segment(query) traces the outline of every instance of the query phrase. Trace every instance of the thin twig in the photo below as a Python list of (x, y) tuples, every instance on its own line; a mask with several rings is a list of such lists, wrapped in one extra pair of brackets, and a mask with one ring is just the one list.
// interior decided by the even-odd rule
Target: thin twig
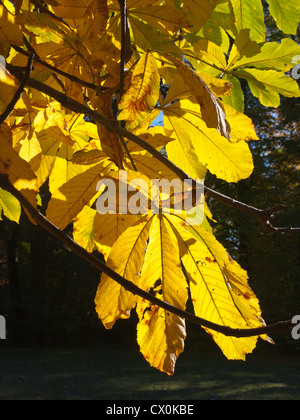
[(126, 44), (126, 0), (118, 0), (120, 8), (121, 18), (121, 51), (120, 72), (120, 97), (122, 97), (124, 93), (125, 70), (125, 66)]
[(137, 171), (137, 169), (134, 161), (129, 151), (126, 143), (123, 137), (124, 136), (119, 136), (122, 146), (124, 150), (127, 155), (127, 156), (131, 163), (132, 167), (134, 171)]
[(234, 329), (230, 327), (219, 325), (198, 317), (193, 314), (178, 308), (166, 302), (159, 299), (147, 292), (143, 290), (114, 271), (93, 255), (89, 253), (65, 233), (52, 224), (48, 219), (35, 209), (21, 193), (13, 186), (9, 180), (8, 175), (0, 174), (0, 187), (9, 192), (20, 202), (25, 210), (36, 223), (62, 242), (66, 246), (79, 257), (85, 260), (100, 271), (107, 275), (123, 287), (128, 291), (138, 296), (167, 311), (198, 325), (220, 333), (224, 335), (238, 338), (245, 337), (259, 336), (281, 331), (291, 330), (296, 325), (290, 320), (281, 322), (267, 326), (249, 329)]
[[(122, 127), (116, 122), (107, 118), (86, 106), (68, 97), (64, 94), (41, 82), (30, 77), (27, 81), (27, 85), (53, 98), (66, 108), (74, 112), (83, 114), (89, 117), (93, 120), (106, 127), (106, 129), (132, 141), (147, 151), (155, 158), (174, 173), (177, 177), (183, 181), (190, 180), (194, 189), (202, 187), (197, 180), (193, 179), (147, 142)], [(244, 213), (257, 218), (261, 221), (263, 228), (267, 231), (275, 233), (300, 233), (300, 227), (283, 227), (277, 228), (272, 225), (271, 221), (276, 213), (285, 206), (280, 205), (270, 209), (263, 210), (243, 203), (205, 186), (204, 189), (206, 195), (228, 206), (236, 209)], [(22, 73), (19, 68), (15, 69), (14, 66), (9, 66), (10, 72), (18, 78), (22, 78)]]
[(127, 0), (118, 0), (120, 8), (121, 20), (121, 51), (120, 74), (120, 97), (122, 97), (124, 93), (125, 75), (125, 65), (132, 53), (130, 38), (129, 29), (129, 24), (127, 10)]

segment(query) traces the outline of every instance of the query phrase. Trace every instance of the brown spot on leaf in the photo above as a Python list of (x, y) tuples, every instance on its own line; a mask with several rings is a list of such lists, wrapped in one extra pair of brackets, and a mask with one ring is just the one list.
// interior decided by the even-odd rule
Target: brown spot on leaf
[(246, 300), (250, 300), (251, 298), (250, 294), (248, 293), (250, 292), (246, 292), (245, 294), (244, 292), (244, 297)]
[(6, 172), (7, 171), (8, 171), (11, 165), (10, 166), (11, 162), (9, 161), (10, 162), (6, 161), (8, 162), (3, 162), (3, 166)]

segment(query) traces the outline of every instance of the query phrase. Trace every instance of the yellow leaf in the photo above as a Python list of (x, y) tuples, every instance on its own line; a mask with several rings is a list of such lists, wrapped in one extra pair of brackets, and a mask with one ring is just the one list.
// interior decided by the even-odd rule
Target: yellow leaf
[(22, 159), (12, 147), (12, 142), (11, 129), (5, 124), (0, 125), (0, 143), (1, 147), (0, 162), (0, 173), (8, 175), (11, 183), (36, 207), (37, 182), (37, 178), (26, 161)]
[[(128, 280), (139, 286), (140, 274), (144, 257), (151, 221), (144, 217), (138, 223), (133, 226), (128, 228), (117, 240), (113, 246), (107, 262), (107, 265)], [(102, 274), (101, 280), (97, 292), (95, 300), (96, 308), (98, 315), (106, 328), (110, 329), (118, 319), (125, 319), (130, 317), (130, 312), (136, 305), (137, 297), (123, 288), (106, 275)]]
[(75, 175), (74, 168), (77, 174), (80, 167), (75, 168), (72, 161), (73, 155), (86, 147), (91, 138), (98, 137), (96, 125), (84, 121), (84, 116), (76, 114), (66, 116), (60, 111), (50, 107), (43, 111), (39, 112), (34, 122), (36, 132), (32, 138), (23, 140), (20, 154), (27, 157), (33, 170), (36, 174), (38, 178), (38, 184), (42, 185), (50, 175), (50, 192), (57, 189)]
[(8, 53), (10, 49), (10, 45), (14, 44), (15, 45), (23, 45), (23, 37), (20, 28), (16, 22), (16, 18), (0, 3), (0, 54), (7, 57)]
[(113, 132), (108, 130), (102, 125), (98, 124), (99, 137), (100, 139), (102, 149), (108, 157), (110, 157), (113, 162), (120, 168), (122, 168), (123, 152), (121, 143), (119, 135)]
[[(238, 33), (239, 32), (244, 29), (251, 29), (250, 34), (251, 39), (259, 43), (265, 42), (266, 36), (266, 28), (264, 20), (265, 18), (263, 6), (261, 0), (230, 0), (235, 16), (235, 25)], [(252, 17), (255, 16), (255, 18)]]
[(58, 150), (59, 150), (60, 142), (54, 137), (49, 136), (48, 130), (44, 130), (40, 133), (37, 133), (38, 141), (41, 152), (40, 154), (35, 154), (31, 160), (30, 164), (36, 175), (38, 179), (38, 186), (42, 186), (51, 173), (54, 166)]
[(94, 237), (95, 233), (94, 228), (94, 221), (97, 211), (87, 206), (84, 207), (84, 208), (78, 215), (74, 221), (73, 228), (73, 237), (76, 243), (77, 243), (89, 252), (91, 253), (94, 251), (95, 247)]
[(235, 65), (236, 61), (239, 60), (251, 61), (251, 57), (254, 57), (254, 60), (260, 54), (261, 46), (250, 38), (250, 29), (245, 29), (240, 32), (236, 38), (235, 42), (232, 47), (228, 61), (228, 65), (223, 68), (229, 70), (233, 70), (234, 68), (239, 66), (239, 64)]
[(55, 13), (62, 18), (77, 19), (82, 18), (86, 12), (88, 8), (93, 1), (94, 0), (81, 0), (80, 2), (72, 0), (46, 0), (45, 3), (49, 4)]
[[(112, 161), (121, 169), (123, 165), (123, 150), (120, 136), (114, 132), (109, 130), (101, 124), (97, 124), (98, 133), (101, 145), (101, 148)], [(108, 92), (102, 96), (103, 103), (101, 107), (101, 112), (107, 119), (114, 120), (115, 118), (113, 114), (111, 103), (112, 103), (112, 94)]]
[(172, 39), (170, 35), (169, 36), (153, 27), (132, 14), (130, 12), (130, 27), (138, 53), (142, 54), (147, 51), (166, 51), (170, 53), (175, 56), (181, 57), (181, 52)]
[(128, 13), (134, 15), (147, 22), (150, 26), (155, 27), (163, 32), (167, 34), (170, 32), (175, 32), (184, 28), (189, 29), (191, 26), (183, 9), (177, 9), (171, 5), (166, 6), (164, 5), (146, 5), (142, 7), (133, 8), (129, 8)]
[[(167, 179), (171, 181), (176, 178), (174, 172), (169, 169), (162, 163), (158, 161), (153, 164), (153, 156), (146, 152), (136, 152), (131, 154), (134, 161), (137, 170), (141, 173), (149, 178), (149, 180), (162, 179)], [(127, 166), (131, 167), (131, 163), (128, 159)]]
[(169, 88), (166, 96), (164, 101), (164, 105), (167, 105), (172, 103), (172, 102), (191, 97), (192, 94), (190, 90), (186, 84), (181, 76), (177, 74), (174, 79), (171, 82), (167, 76), (166, 79), (170, 84), (170, 88)]
[[(186, 136), (182, 135), (181, 130), (178, 130), (176, 126), (172, 126), (175, 128), (174, 133), (177, 139), (173, 142), (167, 145), (166, 149), (168, 157), (171, 161), (193, 179), (205, 179), (206, 174), (207, 170), (206, 166), (199, 160), (196, 152), (192, 144)], [(168, 127), (168, 120), (166, 116), (165, 120)]]
[[(182, 271), (177, 240), (171, 226), (166, 218), (162, 215), (156, 215), (153, 219), (149, 235), (149, 242), (146, 253), (140, 283), (140, 287), (146, 290), (152, 289), (157, 297), (175, 306), (184, 310), (188, 297), (186, 280)], [(138, 304), (137, 311), (140, 319), (137, 329), (137, 338), (140, 349), (146, 359), (150, 364), (158, 369), (171, 375), (174, 373), (175, 365), (177, 358), (184, 349), (184, 341), (186, 337), (185, 324), (184, 320), (162, 309), (140, 300)]]
[(74, 221), (73, 236), (75, 241), (89, 252), (96, 250), (103, 255), (106, 261), (110, 253), (112, 247), (122, 233), (129, 227), (135, 224), (138, 220), (137, 216), (132, 215), (112, 214), (100, 215), (97, 211), (86, 206), (78, 215)]
[[(92, 3), (94, 3), (94, 0), (81, 0), (80, 2), (72, 0), (46, 0), (46, 3), (51, 4), (52, 8), (56, 15), (62, 18), (67, 19), (79, 19), (83, 17), (91, 6)], [(98, 3), (104, 3), (102, 0)]]
[(133, 121), (141, 119), (141, 114), (150, 110), (156, 106), (159, 97), (160, 83), (160, 77), (155, 58), (151, 52), (147, 52), (141, 58), (136, 66), (132, 75), (130, 86), (126, 93), (124, 95), (119, 105), (120, 113), (118, 117), (119, 120)]
[(292, 97), (300, 98), (300, 90), (297, 81), (281, 72), (273, 70), (267, 70), (261, 69), (249, 68), (247, 69), (236, 70), (234, 73), (237, 77), (246, 79), (248, 83), (253, 95), (258, 98), (265, 107), (279, 107), (280, 103), (280, 95), (291, 98)]
[(91, 167), (86, 167), (84, 173), (78, 165), (74, 165), (74, 172), (78, 174), (70, 179), (58, 189), (52, 192), (52, 197), (49, 203), (47, 213), (47, 218), (55, 225), (62, 230), (68, 226), (72, 221), (93, 198), (97, 193), (97, 184), (99, 181), (113, 166), (112, 162), (105, 160)]
[[(147, 130), (145, 130), (142, 135), (141, 133), (139, 136), (140, 137), (150, 145), (158, 150), (160, 150), (167, 144), (175, 140), (172, 137), (172, 133), (167, 133), (170, 135), (166, 135), (166, 131), (163, 126), (154, 126), (156, 127), (151, 127)], [(130, 142), (127, 147), (130, 153), (138, 151), (143, 151), (144, 149), (138, 145), (132, 142)]]
[[(42, 152), (42, 150), (39, 142), (35, 134), (33, 137), (21, 141), (21, 147), (19, 151), (19, 156), (23, 159), (30, 163), (31, 167), (34, 172), (40, 167), (40, 160)], [(36, 164), (35, 167), (32, 163), (33, 159), (34, 160)]]
[(131, 131), (138, 136), (140, 136), (146, 132), (155, 119), (159, 116), (160, 112), (160, 110), (155, 108), (152, 109), (144, 112), (140, 114), (138, 114), (137, 120), (132, 122), (128, 121), (127, 120), (126, 127), (129, 131)]
[(253, 170), (253, 161), (251, 152), (246, 142), (240, 141), (234, 144), (229, 141), (219, 134), (217, 130), (207, 128), (198, 109), (198, 104), (189, 100), (182, 100), (164, 108), (164, 121), (166, 128), (173, 129), (187, 157), (190, 149), (192, 158), (188, 160), (194, 169), (198, 172), (199, 168), (197, 160), (216, 176), (229, 182), (236, 182), (250, 176)]
[(13, 195), (6, 191), (0, 188), (0, 220), (2, 220), (1, 218), (2, 210), (4, 215), (5, 216), (9, 219), (17, 223), (19, 223), (20, 218), (21, 214), (21, 206), (19, 202)]
[(222, 48), (211, 41), (206, 39), (202, 39), (196, 42), (195, 42), (193, 46), (195, 55), (197, 59), (201, 60), (201, 62), (206, 64), (219, 70), (224, 70), (227, 68), (227, 64), (224, 52)]
[(190, 21), (193, 25), (192, 31), (201, 29), (202, 27), (209, 19), (217, 2), (216, 0), (200, 0), (202, 1), (194, 0), (183, 0), (184, 7), (183, 5), (184, 10), (188, 10), (190, 12), (188, 15)]
[(236, 143), (243, 140), (246, 141), (255, 140), (259, 140), (259, 139), (256, 133), (254, 124), (252, 120), (247, 116), (237, 111), (232, 107), (230, 105), (224, 104), (224, 106), (228, 120), (231, 126), (231, 134), (230, 143)]
[(178, 59), (167, 54), (164, 55), (173, 62), (184, 81), (190, 90), (190, 91), (196, 98), (201, 108), (202, 117), (208, 128), (214, 128), (218, 130), (220, 134), (229, 139), (231, 130), (225, 114), (224, 107), (220, 100), (212, 93), (208, 86), (194, 70), (189, 66)]
[(48, 41), (50, 45), (53, 42), (58, 44), (61, 43), (66, 36), (67, 32), (71, 38), (71, 33), (65, 25), (57, 19), (55, 19), (48, 14), (44, 13), (35, 12), (27, 10), (22, 10), (22, 21), (23, 25), (29, 32), (37, 37), (38, 43), (43, 43), (45, 46)]
[[(63, 156), (64, 157), (57, 156), (54, 162), (52, 167), (51, 165), (51, 172), (49, 175), (49, 188), (51, 193), (55, 191), (70, 180), (81, 172), (85, 172), (87, 168), (86, 166), (82, 166), (73, 163)], [(64, 154), (68, 154), (68, 148), (66, 145), (62, 145), (58, 155), (61, 153)]]
[(19, 85), (17, 81), (5, 68), (5, 63), (3, 60), (3, 56), (1, 60), (0, 58), (0, 114), (4, 111), (13, 98), (17, 90)]
[(139, 302), (137, 310), (142, 317), (137, 328), (137, 338), (142, 354), (149, 364), (157, 369), (170, 375), (173, 375), (175, 371), (175, 366), (177, 359), (184, 349), (184, 341), (186, 337), (186, 331), (184, 319), (170, 313), (157, 306), (152, 305), (146, 301)]
[(199, 73), (199, 75), (208, 86), (212, 92), (216, 97), (224, 97), (228, 96), (232, 93), (233, 87), (232, 82), (231, 84), (228, 80), (220, 79), (219, 79), (208, 74), (203, 73)]
[[(196, 315), (207, 320), (220, 325), (243, 329), (260, 327), (265, 324), (261, 317), (261, 312), (258, 301), (248, 284), (248, 277), (246, 272), (235, 262), (229, 257), (226, 251), (210, 232), (199, 226), (188, 226), (182, 218), (169, 215), (168, 219), (176, 231), (180, 246), (180, 253), (190, 284), (191, 297)], [(255, 347), (258, 337), (240, 338), (228, 337), (214, 331), (206, 329), (220, 347), (227, 359), (245, 359), (246, 354), (251, 353)]]
[[(76, 24), (77, 30), (80, 34), (81, 31), (85, 33), (85, 38), (97, 38), (104, 30), (105, 32), (108, 17), (107, 0), (84, 0), (79, 2), (72, 0), (59, 0), (54, 3), (59, 4), (53, 8), (54, 13), (68, 22), (68, 19), (77, 20)], [(70, 22), (71, 26), (74, 22)]]
[[(87, 82), (95, 83), (101, 84), (101, 70), (115, 64), (114, 60), (119, 54), (119, 49), (113, 41), (113, 35), (100, 28), (106, 28), (106, 13), (102, 6), (102, 2), (94, 0), (83, 19), (68, 20), (68, 26), (48, 15), (31, 12), (22, 14), (27, 29), (32, 33), (36, 35), (37, 43), (35, 46), (35, 50), (41, 59), (51, 65), (69, 74)], [(66, 94), (77, 100), (83, 101), (83, 87), (75, 81), (66, 77), (60, 76), (60, 80), (62, 80)]]
[[(206, 73), (198, 72), (198, 73), (201, 78), (207, 85), (216, 97), (226, 97), (230, 95), (232, 91), (233, 84), (227, 80), (220, 79), (213, 77)], [(180, 75), (177, 75), (172, 82), (165, 99), (163, 104), (169, 104), (175, 100), (186, 99), (192, 96), (193, 92), (189, 88)]]
[(75, 152), (71, 160), (72, 163), (84, 165), (90, 165), (96, 163), (100, 160), (103, 159), (106, 155), (102, 150), (98, 150), (94, 149), (92, 150), (82, 150)]

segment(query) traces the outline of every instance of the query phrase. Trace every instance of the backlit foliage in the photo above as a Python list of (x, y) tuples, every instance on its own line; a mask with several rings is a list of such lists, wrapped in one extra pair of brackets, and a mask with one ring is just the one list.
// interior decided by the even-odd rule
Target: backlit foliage
[[(36, 54), (31, 76), (110, 119), (118, 122), (158, 150), (162, 150), (172, 162), (194, 179), (205, 179), (207, 171), (228, 182), (237, 182), (250, 176), (253, 170), (253, 163), (249, 142), (259, 140), (252, 121), (244, 114), (244, 98), (240, 80), (245, 80), (253, 94), (264, 106), (279, 107), (281, 95), (288, 97), (300, 97), (298, 83), (286, 74), (294, 66), (293, 57), (300, 54), (300, 48), (291, 38), (284, 39), (281, 44), (267, 41), (262, 0), (150, 0), (127, 0), (129, 36), (122, 44), (121, 12), (118, 0), (48, 0), (44, 1), (4, 0), (0, 2), (0, 54), (7, 60), (0, 63), (0, 113), (4, 111), (12, 99), (20, 83), (9, 71), (9, 66), (26, 67), (29, 55)], [(190, 295), (196, 315), (218, 324), (235, 328), (254, 328), (264, 325), (258, 300), (249, 285), (247, 273), (233, 260), (214, 236), (209, 221), (212, 217), (207, 206), (204, 222), (200, 225), (189, 225), (184, 215), (168, 214), (124, 215), (100, 215), (95, 208), (98, 181), (106, 177), (117, 179), (119, 171), (128, 171), (128, 179), (174, 179), (174, 173), (134, 143), (66, 108), (50, 96), (27, 87), (13, 111), (0, 128), (0, 169), (35, 207), (40, 202), (39, 189), (48, 181), (51, 195), (46, 214), (47, 218), (62, 230), (73, 223), (73, 238), (89, 252), (97, 251), (103, 254), (108, 265), (127, 279), (166, 302), (185, 310)], [(102, 275), (95, 301), (98, 314), (106, 328), (112, 328), (116, 320), (130, 317), (132, 308), (138, 313), (137, 340), (142, 353), (151, 365), (173, 375), (177, 358), (184, 349), (186, 334), (186, 321), (130, 293), (106, 275)], [(268, 0), (269, 10), (281, 30), (287, 34), (295, 34), (300, 20), (299, 0)], [(207, 330), (228, 359), (242, 359), (256, 347), (258, 337), (234, 338)], [(20, 216), (20, 204), (8, 193), (0, 189), (0, 213), (18, 223)], [(163, 126), (157, 124), (158, 115), (163, 115)], [(125, 61), (121, 60), (122, 45), (124, 55)]]

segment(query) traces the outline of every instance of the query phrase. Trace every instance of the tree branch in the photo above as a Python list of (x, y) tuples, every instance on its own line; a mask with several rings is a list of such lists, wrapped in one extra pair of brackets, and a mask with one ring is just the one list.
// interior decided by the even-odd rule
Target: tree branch
[[(66, 108), (74, 112), (84, 114), (105, 127), (109, 130), (137, 144), (149, 153), (173, 172), (177, 177), (183, 181), (190, 180), (194, 189), (200, 187), (199, 183), (188, 175), (148, 143), (119, 125), (114, 121), (107, 118), (86, 106), (68, 97), (64, 94), (41, 82), (30, 77), (27, 81), (27, 85), (53, 98)], [(205, 186), (204, 189), (206, 195), (228, 206), (236, 209), (244, 213), (257, 218), (261, 221), (263, 228), (267, 231), (275, 233), (300, 233), (300, 228), (296, 227), (287, 227), (279, 228), (273, 227), (271, 220), (279, 210), (283, 209), (284, 205), (279, 205), (273, 208), (264, 210), (256, 208), (231, 198), (213, 190)], [(22, 78), (22, 72), (13, 66), (8, 65), (9, 70), (16, 78)]]
[(129, 29), (129, 25), (127, 11), (127, 0), (118, 0), (120, 8), (121, 18), (121, 51), (120, 74), (120, 97), (122, 97), (124, 93), (125, 73), (125, 65), (132, 53), (130, 38)]
[(48, 219), (35, 209), (23, 195), (13, 186), (9, 180), (8, 175), (0, 174), (0, 187), (13, 195), (22, 205), (28, 214), (36, 223), (62, 242), (66, 246), (79, 257), (85, 260), (100, 271), (106, 274), (115, 281), (127, 290), (135, 295), (137, 295), (155, 305), (160, 307), (168, 312), (172, 313), (193, 323), (225, 335), (239, 338), (246, 337), (258, 336), (286, 330), (290, 330), (296, 325), (290, 320), (281, 322), (267, 326), (250, 329), (236, 329), (216, 324), (196, 316), (191, 313), (187, 312), (159, 299), (143, 290), (114, 271), (98, 259), (93, 255), (89, 253), (65, 233), (52, 224)]
[(120, 8), (121, 18), (121, 51), (120, 72), (120, 97), (122, 97), (124, 93), (125, 72), (125, 68), (126, 42), (126, 11), (127, 7), (126, 6), (126, 0), (118, 0)]

